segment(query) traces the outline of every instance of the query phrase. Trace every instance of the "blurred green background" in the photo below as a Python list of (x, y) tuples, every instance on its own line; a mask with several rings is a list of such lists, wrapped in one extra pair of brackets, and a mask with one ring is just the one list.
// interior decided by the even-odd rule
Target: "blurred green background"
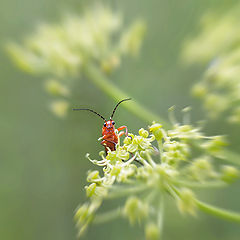
[[(43, 89), (43, 82), (41, 77), (28, 75), (18, 70), (10, 60), (4, 49), (4, 45), (10, 40), (19, 41), (27, 34), (35, 29), (38, 24), (44, 22), (57, 22), (65, 12), (78, 12), (83, 6), (91, 4), (91, 1), (35, 0), (10, 1), (1, 0), (0, 20), (0, 72), (1, 76), (0, 85), (0, 102), (1, 106), (0, 125), (1, 129), (0, 174), (0, 239), (8, 240), (13, 239), (23, 240), (76, 239), (76, 231), (73, 220), (74, 211), (80, 202), (84, 202), (84, 188), (87, 169), (93, 169), (91, 163), (85, 159), (85, 153), (90, 152), (95, 158), (102, 147), (97, 140), (101, 133), (102, 121), (93, 115), (83, 112), (72, 112), (63, 120), (56, 118), (48, 109), (49, 97)], [(181, 117), (180, 110), (187, 106), (192, 106), (192, 121), (203, 120), (205, 116), (201, 109), (201, 104), (190, 96), (190, 89), (193, 84), (200, 79), (206, 66), (200, 65), (187, 67), (182, 64), (179, 57), (183, 41), (191, 34), (199, 32), (198, 25), (200, 17), (209, 10), (224, 11), (238, 1), (212, 0), (191, 1), (187, 0), (178, 1), (168, 0), (156, 1), (134, 0), (130, 1), (122, 0), (120, 1), (102, 1), (109, 4), (112, 8), (122, 12), (126, 23), (140, 17), (146, 21), (148, 28), (140, 56), (136, 59), (125, 59), (121, 67), (111, 76), (111, 80), (150, 110), (166, 118), (168, 108), (175, 104), (177, 108), (177, 115)], [(238, 240), (240, 231), (239, 226), (201, 214), (194, 218), (181, 216), (170, 201), (166, 214), (164, 240), (181, 239)], [(74, 104), (91, 107), (106, 116), (110, 114), (115, 103), (85, 78), (76, 83), (77, 93)], [(141, 226), (132, 229), (126, 221), (119, 220), (105, 225), (91, 227), (84, 239), (143, 239)], [(202, 199), (220, 206), (234, 210), (239, 210), (240, 189), (237, 183), (224, 190), (218, 191), (198, 192)], [(219, 118), (217, 122), (210, 122), (205, 129), (207, 134), (228, 134), (233, 149), (238, 150), (239, 127), (226, 124)], [(141, 127), (147, 127), (146, 123), (140, 120), (121, 107), (115, 116), (118, 127), (123, 124), (128, 126), (130, 132), (135, 132)]]

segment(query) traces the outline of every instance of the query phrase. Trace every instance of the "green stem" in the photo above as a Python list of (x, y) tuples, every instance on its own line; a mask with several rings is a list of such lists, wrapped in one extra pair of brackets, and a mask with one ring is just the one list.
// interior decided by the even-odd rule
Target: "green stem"
[[(98, 87), (104, 92), (115, 100), (118, 101), (125, 98), (129, 98), (129, 94), (127, 94), (119, 89), (115, 84), (108, 80), (106, 76), (96, 67), (93, 65), (89, 64), (84, 66), (84, 68), (86, 76)], [(124, 107), (132, 113), (134, 114), (141, 119), (149, 123), (150, 124), (154, 121), (156, 121), (160, 123), (166, 127), (169, 127), (170, 125), (167, 121), (154, 114), (143, 107), (135, 101), (132, 101), (127, 104), (123, 104), (123, 108)]]
[(115, 209), (111, 211), (101, 214), (96, 215), (93, 221), (94, 224), (100, 224), (108, 222), (111, 220), (118, 218), (121, 214), (121, 210), (122, 209), (119, 208)]
[[(198, 209), (208, 214), (221, 218), (225, 220), (232, 221), (240, 224), (240, 213), (238, 213), (231, 211), (227, 210), (212, 206), (213, 205), (207, 204), (205, 203), (196, 199), (195, 198), (195, 202), (198, 207)], [(172, 186), (171, 187), (175, 193), (179, 196), (180, 194), (179, 190), (176, 187)]]
[(200, 183), (198, 182), (194, 182), (178, 180), (176, 180), (172, 181), (172, 182), (177, 185), (182, 186), (193, 188), (220, 188), (225, 187), (228, 185), (225, 182), (221, 181), (212, 181)]
[(124, 187), (126, 188), (118, 187), (112, 187), (111, 191), (109, 193), (106, 197), (107, 199), (111, 199), (115, 198), (124, 197), (125, 195), (134, 194), (144, 191), (150, 188), (146, 185), (143, 185), (142, 183), (142, 185), (134, 187)]
[(160, 200), (158, 212), (158, 226), (160, 231), (160, 235), (162, 235), (163, 228), (163, 224), (164, 210), (164, 198), (163, 191), (160, 197)]
[(211, 215), (213, 215), (224, 219), (227, 220), (239, 223), (240, 225), (240, 214), (235, 212), (229, 211), (219, 208), (215, 207), (198, 200), (196, 200), (196, 203), (199, 209)]

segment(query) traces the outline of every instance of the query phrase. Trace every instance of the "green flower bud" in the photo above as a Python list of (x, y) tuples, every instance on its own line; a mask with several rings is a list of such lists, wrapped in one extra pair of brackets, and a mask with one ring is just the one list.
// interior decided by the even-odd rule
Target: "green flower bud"
[(178, 209), (179, 209), (181, 213), (188, 213), (192, 215), (196, 215), (196, 207), (195, 196), (193, 192), (189, 189), (183, 189), (180, 193), (180, 197), (177, 202)]
[(123, 34), (120, 45), (121, 45), (121, 49), (123, 53), (129, 53), (133, 55), (136, 55), (138, 52), (140, 48), (144, 34), (145, 34), (146, 28), (145, 24), (141, 21), (137, 21)]
[(106, 73), (110, 73), (114, 71), (120, 64), (120, 62), (121, 62), (119, 57), (115, 55), (106, 60), (103, 60), (101, 63), (101, 69)]
[(154, 135), (156, 140), (159, 141), (163, 138), (162, 127), (162, 125), (154, 122), (152, 123), (154, 124), (149, 127), (150, 132)]
[(205, 142), (200, 146), (205, 149), (210, 152), (210, 153), (215, 154), (222, 150), (223, 147), (227, 145), (227, 142), (224, 136), (214, 136), (212, 139)]
[(146, 240), (159, 240), (160, 236), (160, 231), (158, 227), (155, 223), (151, 223), (151, 222), (147, 224), (145, 228), (145, 236)]
[(228, 165), (222, 167), (222, 177), (221, 175), (222, 180), (228, 183), (230, 183), (234, 181), (238, 178), (239, 178), (239, 172), (237, 168), (236, 170), (236, 168), (232, 166), (226, 166)]
[(157, 165), (155, 169), (158, 174), (163, 178), (175, 177), (178, 173), (176, 169), (170, 165), (166, 163), (164, 163), (160, 165)]
[(207, 92), (207, 88), (204, 84), (200, 83), (193, 86), (195, 87), (192, 88), (192, 92), (193, 96), (200, 98), (202, 98), (206, 96)]
[(138, 145), (136, 144), (131, 144), (127, 147), (127, 151), (131, 153), (133, 153), (137, 151), (138, 149)]
[(120, 149), (117, 153), (117, 157), (122, 160), (128, 160), (129, 158), (129, 152), (125, 151), (127, 150)]
[(89, 209), (88, 204), (86, 204), (82, 205), (82, 206), (78, 208), (77, 212), (75, 214), (75, 218), (74, 216), (75, 220), (79, 223), (81, 223), (85, 222), (89, 214)]
[(115, 166), (117, 165), (113, 166), (113, 167), (110, 173), (112, 176), (118, 176), (120, 174), (121, 170), (121, 166)]
[(211, 93), (213, 94), (209, 94), (204, 98), (205, 102), (204, 103), (204, 107), (208, 110), (211, 117), (214, 118), (222, 112), (226, 110), (228, 107), (229, 103), (229, 99), (219, 94), (215, 94)]
[(148, 205), (142, 202), (139, 198), (135, 197), (130, 197), (126, 202), (124, 209), (124, 213), (129, 219), (132, 225), (133, 224), (137, 221), (140, 222), (140, 221), (148, 216), (149, 208), (148, 210)]
[(116, 161), (117, 159), (117, 155), (116, 151), (108, 151), (108, 156), (107, 154), (106, 159), (112, 161)]
[(151, 146), (150, 142), (146, 140), (144, 138), (140, 140), (142, 141), (139, 142), (139, 147), (140, 145), (141, 149), (145, 150), (149, 148), (150, 146), (151, 148)]
[(201, 156), (193, 161), (192, 163), (193, 164), (189, 166), (190, 175), (191, 174), (193, 178), (199, 181), (203, 181), (209, 178), (213, 178), (217, 177), (217, 175), (213, 168), (212, 164), (211, 163), (211, 158), (208, 156)]
[(70, 93), (68, 88), (62, 84), (58, 81), (53, 79), (51, 79), (47, 81), (45, 85), (46, 90), (50, 93), (50, 94), (60, 96), (58, 95), (63, 96), (69, 96)]
[(120, 182), (125, 182), (127, 181), (129, 177), (134, 176), (135, 172), (136, 174), (137, 166), (133, 164), (131, 164), (121, 169), (121, 171), (117, 178), (117, 181)]
[(62, 118), (66, 116), (68, 108), (69, 108), (69, 103), (66, 101), (62, 100), (58, 100), (58, 101), (53, 102), (50, 106), (51, 111), (56, 115), (57, 115), (57, 116)]
[(142, 128), (139, 130), (139, 135), (145, 138), (147, 138), (149, 134), (148, 131), (147, 131)]
[(103, 159), (104, 158), (105, 152), (106, 151), (100, 151), (99, 153), (99, 157), (100, 155)]
[(202, 157), (204, 158), (199, 158), (194, 161), (193, 163), (196, 168), (204, 171), (210, 171), (212, 168), (212, 166), (209, 160), (211, 160), (207, 157)]
[(126, 145), (128, 145), (132, 143), (132, 139), (134, 138), (134, 134), (133, 136), (130, 137), (130, 136), (125, 137), (124, 141), (122, 142)]
[(96, 171), (89, 171), (88, 173), (87, 180), (88, 182), (92, 182), (97, 179), (99, 179), (99, 171), (95, 170)]
[(86, 193), (87, 197), (92, 197), (95, 193), (96, 187), (96, 183), (94, 183), (90, 184), (90, 185), (85, 187), (86, 191)]

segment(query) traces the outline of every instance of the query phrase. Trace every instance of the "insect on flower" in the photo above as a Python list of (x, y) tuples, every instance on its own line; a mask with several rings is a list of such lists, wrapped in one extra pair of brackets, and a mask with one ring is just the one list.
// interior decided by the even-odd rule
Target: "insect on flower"
[[(104, 117), (95, 111), (91, 109), (86, 108), (76, 109), (72, 109), (75, 110), (84, 110), (89, 111), (97, 115), (103, 119), (104, 120), (104, 124), (102, 128), (102, 140), (101, 144), (105, 147), (105, 149), (106, 155), (110, 149), (112, 151), (116, 150), (116, 146), (118, 143), (118, 138), (122, 136), (123, 134), (128, 137), (128, 133), (127, 126), (122, 126), (116, 129), (114, 128), (115, 123), (112, 119), (117, 108), (122, 102), (126, 101), (131, 100), (131, 98), (127, 98), (120, 101), (117, 104), (113, 110), (110, 120), (107, 121)], [(126, 129), (125, 130), (125, 131), (122, 130)]]

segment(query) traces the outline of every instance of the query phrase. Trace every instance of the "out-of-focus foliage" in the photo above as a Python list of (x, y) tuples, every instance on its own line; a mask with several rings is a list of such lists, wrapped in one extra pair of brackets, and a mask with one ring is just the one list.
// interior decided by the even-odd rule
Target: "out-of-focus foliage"
[(56, 100), (51, 105), (51, 109), (57, 116), (62, 117), (66, 115), (69, 105), (66, 99), (71, 93), (70, 87), (74, 87), (69, 79), (78, 77), (84, 73), (84, 67), (88, 64), (95, 64), (99, 66), (103, 72), (110, 73), (120, 65), (122, 56), (127, 55), (137, 56), (145, 30), (145, 25), (141, 20), (137, 20), (128, 27), (123, 26), (123, 21), (120, 13), (114, 12), (109, 8), (105, 6), (97, 5), (97, 6), (88, 8), (83, 11), (82, 16), (74, 15), (69, 15), (63, 19), (61, 23), (55, 24), (41, 24), (38, 28), (35, 33), (25, 38), (22, 45), (14, 43), (8, 44), (7, 49), (17, 66), (26, 72), (38, 74), (42, 74), (50, 76), (46, 83), (46, 90), (51, 94), (58, 97), (65, 98), (64, 100)]
[(202, 80), (195, 84), (192, 90), (193, 95), (201, 99), (206, 110), (212, 118), (217, 118), (223, 111), (228, 111), (229, 115), (228, 120), (232, 122), (240, 123), (240, 66), (240, 29), (237, 27), (240, 20), (240, 4), (236, 4), (234, 7), (223, 12), (222, 11), (217, 13), (212, 10), (202, 18), (200, 32), (185, 42), (183, 50), (183, 58), (187, 63), (198, 62), (205, 62), (209, 63), (208, 67), (204, 75)]

